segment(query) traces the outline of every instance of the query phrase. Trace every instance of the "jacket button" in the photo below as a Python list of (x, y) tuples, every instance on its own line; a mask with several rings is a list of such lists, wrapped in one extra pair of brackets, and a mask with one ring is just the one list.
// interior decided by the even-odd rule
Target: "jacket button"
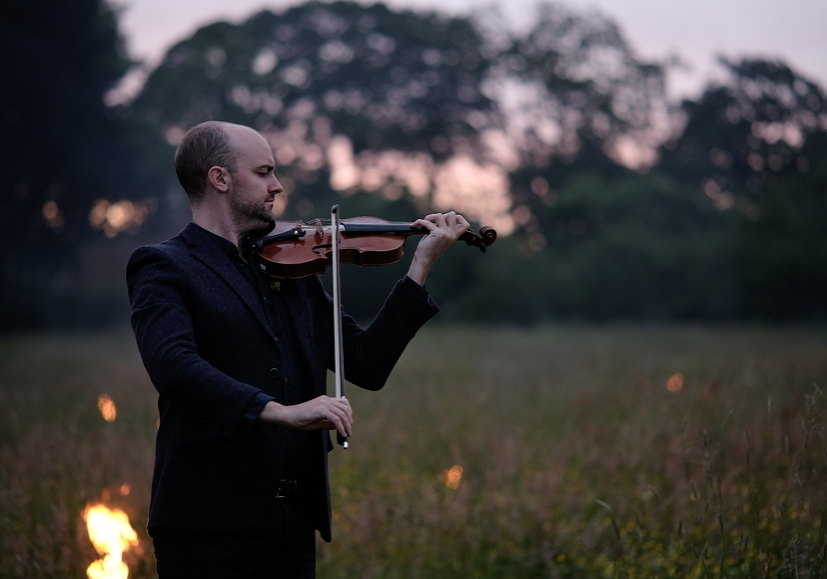
[(281, 374), (279, 369), (274, 367), (269, 370), (269, 376), (274, 379), (279, 378), (277, 377)]

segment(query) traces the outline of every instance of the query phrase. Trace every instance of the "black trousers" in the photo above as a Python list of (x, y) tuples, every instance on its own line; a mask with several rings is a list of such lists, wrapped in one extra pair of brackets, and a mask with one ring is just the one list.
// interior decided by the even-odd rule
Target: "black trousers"
[(160, 579), (315, 579), (315, 535), (300, 498), (273, 499), (273, 504), (263, 507), (266, 515), (252, 527), (239, 532), (207, 532), (172, 529), (151, 529), (157, 563), (156, 568)]

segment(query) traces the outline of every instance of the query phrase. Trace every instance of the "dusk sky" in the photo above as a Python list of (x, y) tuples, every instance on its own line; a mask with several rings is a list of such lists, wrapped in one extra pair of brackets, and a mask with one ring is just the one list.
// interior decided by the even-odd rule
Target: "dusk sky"
[[(782, 2), (763, 0), (694, 0), (683, 2), (671, 2), (667, 0), (570, 0), (562, 3), (579, 12), (596, 9), (619, 24), (628, 41), (640, 57), (659, 61), (676, 54), (692, 68), (671, 74), (670, 89), (674, 95), (694, 96), (714, 72), (716, 55), (721, 54), (732, 58), (743, 57), (780, 58), (827, 89), (827, 0), (789, 0)], [(220, 19), (239, 22), (262, 9), (277, 11), (299, 2), (285, 0), (121, 0), (118, 4), (124, 7), (121, 23), (132, 56), (152, 64), (173, 44), (187, 37), (199, 27)], [(440, 10), (449, 14), (468, 14), (474, 7), (498, 5), (509, 20), (517, 25), (528, 22), (536, 2), (530, 0), (387, 0), (387, 5), (397, 8)]]

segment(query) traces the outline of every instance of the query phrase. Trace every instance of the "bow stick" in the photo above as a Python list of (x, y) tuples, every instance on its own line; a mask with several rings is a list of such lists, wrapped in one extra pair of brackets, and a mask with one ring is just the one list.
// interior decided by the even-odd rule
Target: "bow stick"
[[(340, 259), (339, 252), (340, 220), (339, 207), (337, 203), (331, 207), (332, 267), (332, 274), (334, 333), (334, 370), (335, 398), (345, 398), (345, 386), (343, 350), (342, 321), (341, 286)], [(348, 449), (348, 438), (337, 432), (337, 441), (344, 449)]]

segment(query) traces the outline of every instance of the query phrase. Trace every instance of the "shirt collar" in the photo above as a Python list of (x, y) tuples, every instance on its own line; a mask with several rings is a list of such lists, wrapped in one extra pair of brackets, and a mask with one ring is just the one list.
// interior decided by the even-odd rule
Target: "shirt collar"
[(231, 258), (233, 258), (239, 255), (236, 245), (230, 241), (202, 227), (203, 230), (208, 236), (221, 250), (224, 254)]
[[(232, 242), (196, 224), (194, 224), (208, 234), (208, 235), (228, 257), (233, 258), (240, 255), (238, 247)], [(246, 236), (246, 246), (251, 248), (253, 242), (259, 238), (264, 236), (275, 228), (275, 220), (269, 226), (261, 230), (252, 232)]]

